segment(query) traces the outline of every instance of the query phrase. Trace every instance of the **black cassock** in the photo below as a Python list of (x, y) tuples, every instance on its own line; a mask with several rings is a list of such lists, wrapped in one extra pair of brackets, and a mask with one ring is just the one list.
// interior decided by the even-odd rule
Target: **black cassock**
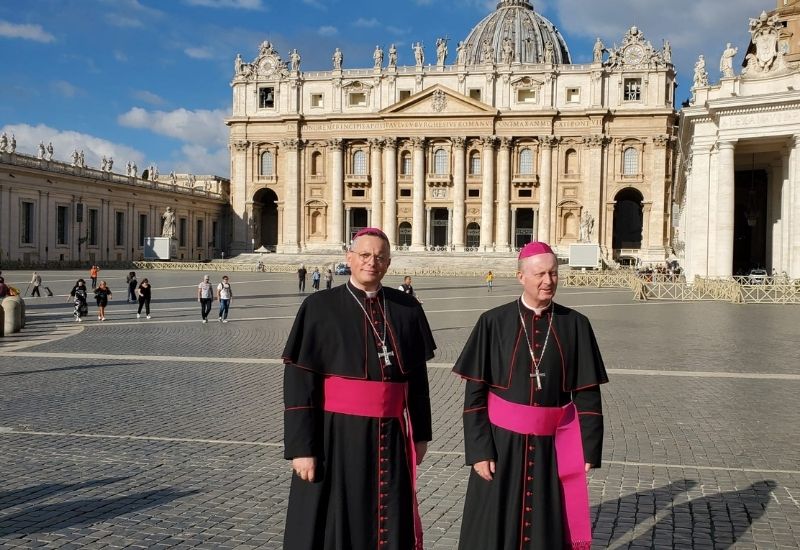
[[(571, 547), (565, 539), (562, 512), (562, 501), (553, 437), (521, 435), (490, 424), (487, 411), (488, 392), (515, 403), (532, 406), (558, 407), (574, 401), (579, 412), (585, 462), (600, 466), (602, 452), (603, 422), (599, 384), (607, 382), (607, 376), (591, 325), (586, 316), (554, 303), (538, 317), (518, 300), (483, 313), (452, 370), (466, 380), (464, 422), (466, 461), (468, 465), (491, 459), (496, 460), (496, 472), (492, 481), (485, 481), (471, 468), (462, 522), (460, 550), (555, 550)], [(521, 311), (537, 361), (545, 348), (540, 364), (542, 390), (537, 389), (534, 367), (520, 319)]]
[[(386, 286), (372, 299), (349, 283), (308, 296), (299, 310), (284, 351), (284, 427), (285, 459), (312, 456), (317, 458), (316, 480), (312, 484), (292, 474), (284, 540), (285, 550), (409, 550), (414, 547), (413, 498), (410, 461), (401, 424), (398, 419), (379, 419), (325, 412), (321, 409), (323, 378), (329, 375), (359, 380), (408, 383), (408, 409), (415, 441), (430, 441), (432, 428), (426, 361), (432, 358), (435, 345), (425, 314), (416, 298)], [(382, 337), (384, 298), (389, 322), (386, 328), (387, 346), (394, 354), (388, 367), (378, 357), (379, 341), (351, 292), (358, 298)]]

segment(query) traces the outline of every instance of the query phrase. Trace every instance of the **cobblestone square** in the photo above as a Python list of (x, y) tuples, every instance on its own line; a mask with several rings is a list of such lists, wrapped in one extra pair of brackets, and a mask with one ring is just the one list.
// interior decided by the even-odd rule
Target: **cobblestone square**
[[(84, 323), (74, 323), (65, 295), (82, 272), (43, 272), (56, 297), (27, 299), (28, 326), (23, 333), (0, 340), (0, 548), (281, 548), (290, 469), (282, 456), (281, 350), (302, 297), (293, 274), (233, 273), (234, 300), (229, 323), (201, 323), (195, 292), (200, 272), (144, 272), (154, 286), (151, 320), (137, 319), (135, 305), (125, 304), (124, 272), (103, 272), (114, 294), (104, 323), (97, 321), (93, 306)], [(791, 306), (745, 306), (720, 303), (633, 302), (627, 290), (561, 288), (557, 300), (586, 314), (592, 321), (612, 381), (603, 389), (606, 432), (603, 467), (593, 471), (590, 481), (595, 548), (770, 549), (800, 548), (800, 429), (797, 310)], [(501, 278), (490, 295), (478, 279), (418, 278), (414, 280), (440, 348), (429, 368), (434, 415), (434, 442), (420, 470), (420, 504), (428, 549), (456, 549), (467, 477), (461, 429), (462, 383), (449, 372), (480, 312), (517, 297), (517, 281)], [(30, 273), (4, 272), (6, 280), (24, 288)], [(396, 286), (400, 278), (390, 276), (384, 283)]]

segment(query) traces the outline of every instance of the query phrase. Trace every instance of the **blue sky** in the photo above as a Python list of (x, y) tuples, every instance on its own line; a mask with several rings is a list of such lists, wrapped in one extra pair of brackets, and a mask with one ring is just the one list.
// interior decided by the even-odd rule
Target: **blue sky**
[[(20, 152), (34, 153), (39, 141), (53, 141), (56, 159), (66, 160), (74, 148), (85, 149), (88, 165), (97, 166), (102, 155), (113, 155), (120, 170), (129, 159), (143, 167), (156, 162), (161, 173), (172, 171), (228, 176), (227, 128), (222, 122), (230, 110), (233, 61), (237, 53), (252, 61), (262, 40), (270, 40), (286, 59), (291, 48), (300, 50), (303, 70), (329, 70), (332, 51), (339, 46), (345, 54), (344, 68), (371, 67), (374, 45), (398, 44), (399, 64), (414, 64), (410, 44), (418, 40), (431, 47), (439, 35), (461, 41), (475, 24), (496, 8), (493, 0), (7, 0), (0, 3), (0, 51), (4, 52), (0, 77), (0, 129), (15, 134)], [(595, 37), (599, 35), (608, 46), (620, 41), (626, 30), (635, 23), (655, 46), (670, 39), (679, 73), (678, 100), (686, 99), (694, 61), (701, 52), (707, 56), (711, 82), (720, 78), (714, 67), (728, 40), (741, 48), (735, 67), (748, 43), (747, 19), (776, 6), (773, 0), (553, 0), (534, 1), (535, 9), (554, 22), (565, 36), (575, 63), (589, 61)]]

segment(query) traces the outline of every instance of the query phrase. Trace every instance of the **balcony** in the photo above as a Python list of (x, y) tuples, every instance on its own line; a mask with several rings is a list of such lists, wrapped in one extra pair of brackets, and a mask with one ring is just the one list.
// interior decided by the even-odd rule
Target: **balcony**
[(347, 187), (354, 188), (365, 188), (371, 186), (371, 176), (368, 174), (345, 174), (345, 183)]

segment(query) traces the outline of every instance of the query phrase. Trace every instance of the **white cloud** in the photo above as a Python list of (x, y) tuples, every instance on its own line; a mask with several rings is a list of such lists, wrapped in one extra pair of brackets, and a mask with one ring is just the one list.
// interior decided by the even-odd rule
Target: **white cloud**
[(118, 117), (119, 124), (126, 127), (146, 129), (158, 134), (177, 139), (186, 143), (211, 148), (227, 145), (228, 129), (223, 120), (228, 116), (227, 110), (197, 110), (193, 111), (182, 108), (171, 111), (149, 111), (139, 107), (135, 107)]
[(0, 20), (0, 37), (11, 38), (17, 38), (35, 41), (37, 42), (48, 43), (55, 41), (55, 37), (51, 34), (47, 32), (39, 24), (16, 24)]
[(368, 19), (360, 17), (353, 23), (353, 26), (361, 28), (374, 28), (380, 26), (380, 23), (375, 17)]
[(394, 26), (390, 25), (386, 27), (387, 32), (396, 36), (405, 36), (411, 32), (411, 28), (404, 29)]
[(73, 98), (79, 95), (83, 94), (83, 90), (66, 81), (62, 80), (59, 80), (51, 82), (51, 88), (58, 94), (65, 97), (69, 98)]
[(160, 106), (165, 104), (166, 100), (154, 93), (150, 92), (146, 90), (137, 90), (132, 93), (133, 97), (143, 102), (156, 106)]
[(303, 3), (310, 6), (323, 11), (327, 10), (327, 6), (322, 3), (321, 0), (302, 0)]
[(325, 26), (321, 26), (317, 31), (319, 35), (324, 36), (334, 36), (338, 34), (338, 29), (334, 26), (327, 25)]
[(87, 164), (94, 167), (100, 167), (102, 156), (112, 156), (119, 167), (129, 160), (136, 161), (140, 165), (144, 163), (145, 155), (134, 148), (80, 132), (59, 130), (42, 124), (35, 126), (24, 124), (13, 124), (5, 126), (1, 129), (9, 135), (15, 134), (17, 142), (17, 151), (36, 156), (39, 142), (53, 143), (55, 153), (54, 158), (66, 162), (71, 162), (71, 155), (73, 150), (84, 150)]
[(208, 47), (190, 47), (184, 49), (184, 53), (188, 56), (194, 59), (213, 59), (215, 56), (214, 52)]
[(114, 59), (119, 62), (127, 62), (129, 58), (128, 57), (126, 53), (120, 50), (114, 50), (113, 53)]
[(185, 0), (185, 3), (189, 5), (213, 8), (226, 8), (250, 10), (261, 10), (265, 8), (261, 0)]
[(186, 144), (181, 149), (182, 158), (173, 160), (175, 172), (218, 175), (224, 177), (230, 177), (230, 156), (228, 146), (213, 148), (209, 148), (198, 145)]
[(140, 28), (144, 27), (144, 23), (138, 18), (118, 13), (111, 14), (106, 14), (105, 19), (108, 24), (122, 28)]

